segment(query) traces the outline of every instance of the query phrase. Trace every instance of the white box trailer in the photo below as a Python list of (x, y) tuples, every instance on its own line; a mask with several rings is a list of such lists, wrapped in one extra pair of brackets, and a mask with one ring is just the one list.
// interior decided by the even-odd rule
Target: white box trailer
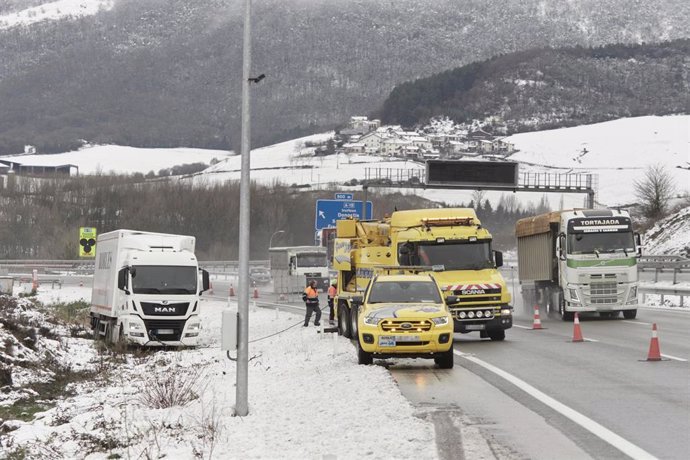
[(129, 230), (116, 230), (98, 235), (90, 314), (92, 328), (96, 334), (111, 342), (124, 341), (147, 346), (196, 346), (201, 326), (198, 315), (200, 296), (209, 286), (208, 272), (199, 269), (194, 251), (196, 237)]
[(274, 293), (279, 294), (299, 293), (303, 291), (307, 284), (312, 280), (317, 281), (317, 288), (325, 292), (329, 285), (329, 271), (326, 248), (319, 246), (296, 246), (292, 247), (269, 247), (271, 276), (273, 280)]

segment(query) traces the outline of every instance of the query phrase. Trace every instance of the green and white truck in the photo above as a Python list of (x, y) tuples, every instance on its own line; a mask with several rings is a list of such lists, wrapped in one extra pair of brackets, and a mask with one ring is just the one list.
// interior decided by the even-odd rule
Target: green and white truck
[(542, 311), (558, 311), (564, 321), (572, 321), (575, 312), (598, 312), (601, 317), (617, 317), (621, 311), (626, 319), (636, 318), (638, 303), (638, 274), (637, 260), (641, 255), (641, 243), (639, 234), (633, 232), (632, 223), (628, 212), (609, 209), (585, 210), (556, 211), (519, 220), (516, 225), (516, 234), (518, 246), (518, 268), (524, 308), (529, 311), (536, 303)]

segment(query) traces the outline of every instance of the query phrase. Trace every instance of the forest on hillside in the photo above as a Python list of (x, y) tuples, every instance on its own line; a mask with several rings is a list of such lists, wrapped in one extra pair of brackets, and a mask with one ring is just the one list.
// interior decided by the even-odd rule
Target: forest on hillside
[(433, 116), (447, 116), (457, 122), (480, 120), (492, 117), (507, 128), (508, 133), (594, 123), (625, 117), (690, 113), (690, 39), (684, 39), (666, 43), (639, 45), (611, 45), (597, 48), (541, 49), (505, 55), (440, 73), (433, 76), (397, 86), (383, 104), (380, 114), (383, 122), (408, 126), (426, 123)]
[[(95, 227), (99, 233), (125, 228), (147, 231), (194, 235), (197, 240), (197, 256), (203, 260), (237, 259), (239, 227), (239, 185), (236, 181), (219, 184), (192, 185), (177, 178), (159, 178), (147, 181), (131, 176), (85, 176), (73, 178), (38, 179), (10, 176), (10, 182), (0, 192), (0, 259), (76, 259), (78, 252), (78, 231), (81, 226)], [(285, 231), (274, 239), (275, 245), (309, 245), (314, 243), (315, 203), (317, 199), (332, 198), (335, 190), (310, 191), (282, 185), (262, 186), (254, 184), (251, 193), (251, 241), (250, 256), (254, 259), (266, 259), (269, 240), (277, 230)], [(484, 225), (492, 231), (498, 248), (506, 249), (514, 246), (513, 227), (517, 219), (545, 210), (543, 201), (535, 207), (522, 208), (510, 192), (493, 205), (480, 193), (468, 206), (475, 207)], [(374, 218), (380, 218), (397, 210), (446, 206), (441, 203), (433, 203), (412, 194), (391, 193), (383, 194), (370, 191), (367, 198), (373, 202)], [(362, 192), (357, 192), (354, 198), (363, 199)]]
[[(685, 0), (636, 0), (632, 9), (628, 0), (524, 0), (516, 3), (499, 0), (464, 0), (459, 8), (457, 0), (263, 0), (254, 4), (253, 41), (253, 71), (268, 77), (252, 89), (253, 111), (253, 145), (266, 145), (335, 127), (354, 115), (365, 114), (378, 108), (395, 85), (497, 55), (533, 48), (665, 40), (686, 37), (690, 20), (690, 3)], [(114, 9), (95, 16), (62, 20), (0, 30), (0, 155), (22, 152), (25, 144), (35, 145), (40, 153), (59, 152), (79, 147), (83, 142), (151, 147), (193, 147), (228, 149), (237, 147), (240, 119), (242, 4), (239, 0), (117, 0)], [(652, 79), (659, 75), (653, 62), (648, 70)]]

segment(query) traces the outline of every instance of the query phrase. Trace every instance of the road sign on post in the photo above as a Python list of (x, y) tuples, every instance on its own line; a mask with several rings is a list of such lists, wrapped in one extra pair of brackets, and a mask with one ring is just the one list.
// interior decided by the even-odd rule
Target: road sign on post
[(352, 193), (335, 193), (335, 199), (338, 200), (353, 200), (354, 198)]
[(96, 247), (96, 239), (97, 233), (96, 228), (92, 227), (80, 227), (79, 234), (79, 257), (88, 257), (92, 258), (95, 257)]
[[(341, 200), (317, 200), (316, 204), (315, 221), (315, 229), (320, 230), (324, 228), (335, 227), (336, 220), (350, 218), (361, 218), (363, 214), (363, 206), (361, 201)], [(366, 217), (371, 218), (373, 214), (373, 205), (371, 201), (367, 201), (366, 212)]]

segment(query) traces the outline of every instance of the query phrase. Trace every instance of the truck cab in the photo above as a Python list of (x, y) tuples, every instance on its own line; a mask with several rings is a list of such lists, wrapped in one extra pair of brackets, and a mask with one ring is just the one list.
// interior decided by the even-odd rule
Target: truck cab
[(199, 269), (198, 262), (194, 253), (195, 238), (190, 236), (164, 234), (127, 230), (118, 230), (98, 235), (91, 307), (91, 324), (97, 336), (111, 342), (125, 342), (145, 346), (197, 346), (201, 325), (199, 317), (200, 297), (210, 284), (208, 272)]

